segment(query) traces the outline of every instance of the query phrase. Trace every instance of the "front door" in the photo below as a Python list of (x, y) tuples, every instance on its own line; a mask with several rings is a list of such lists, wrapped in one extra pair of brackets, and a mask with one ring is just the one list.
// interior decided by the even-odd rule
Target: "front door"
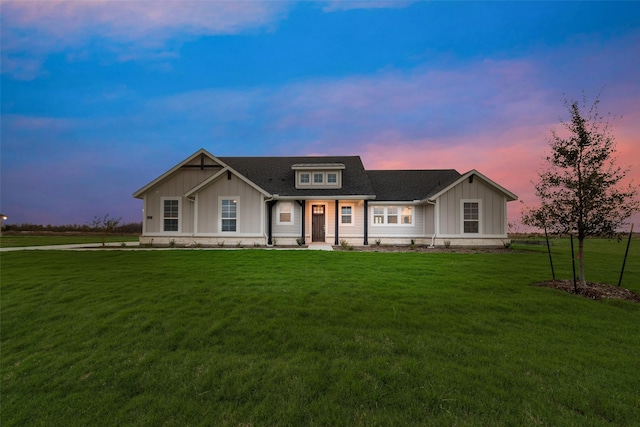
[(312, 205), (312, 242), (325, 242), (325, 205)]

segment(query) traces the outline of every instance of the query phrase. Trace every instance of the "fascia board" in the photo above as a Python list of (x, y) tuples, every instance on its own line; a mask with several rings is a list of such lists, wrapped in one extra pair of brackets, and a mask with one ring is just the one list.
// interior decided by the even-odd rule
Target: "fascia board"
[(192, 161), (202, 154), (206, 155), (212, 160), (218, 163), (223, 167), (226, 167), (227, 165), (203, 148), (202, 148), (172, 168), (149, 183), (140, 189), (133, 193), (133, 198), (142, 198), (142, 195), (151, 188), (165, 179), (177, 171), (185, 165)]
[(325, 195), (317, 196), (282, 196), (274, 193), (273, 198), (276, 200), (372, 200), (376, 197), (372, 195), (346, 195), (342, 196), (338, 195), (331, 195), (323, 196)]
[(228, 166), (222, 169), (217, 173), (208, 178), (200, 183), (184, 194), (184, 197), (188, 198), (219, 178), (222, 175), (229, 170)]
[(370, 205), (420, 205), (422, 201), (412, 200), (406, 200), (384, 201), (376, 201), (371, 201)]
[(265, 196), (267, 197), (271, 197), (272, 195), (268, 192), (240, 173), (236, 171), (236, 170), (229, 166), (227, 166), (228, 170), (229, 170), (235, 175), (247, 184), (261, 193)]
[(471, 175), (475, 175), (482, 179), (497, 190), (501, 192), (507, 196), (508, 201), (513, 201), (519, 199), (516, 195), (498, 184), (484, 175), (474, 169), (464, 174), (454, 182), (437, 193), (423, 200), (425, 202), (433, 202), (442, 195), (451, 190), (451, 189), (470, 177)]
[(229, 166), (226, 166), (218, 172), (196, 186), (183, 195), (186, 197), (190, 197), (221, 177), (223, 175), (228, 172), (230, 172), (241, 180), (255, 189), (262, 194), (267, 197), (271, 197), (270, 194), (242, 175)]

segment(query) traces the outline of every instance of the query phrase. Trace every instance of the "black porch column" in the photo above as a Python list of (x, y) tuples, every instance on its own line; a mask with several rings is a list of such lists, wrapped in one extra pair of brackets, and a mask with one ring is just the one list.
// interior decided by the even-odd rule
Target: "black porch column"
[(268, 236), (267, 245), (272, 245), (273, 240), (272, 237), (272, 233), (273, 211), (273, 207), (276, 203), (276, 201), (275, 200), (271, 200), (267, 202), (268, 208)]
[(301, 207), (301, 241), (303, 246), (306, 242), (305, 241), (305, 225), (306, 221), (305, 216), (305, 204), (306, 204), (304, 200), (297, 200), (297, 202)]
[(365, 246), (368, 245), (368, 200), (364, 200), (364, 216), (363, 214), (364, 220), (364, 241), (363, 243)]
[(339, 243), (339, 235), (338, 231), (339, 225), (339, 200), (336, 199), (335, 202), (335, 245), (337, 246)]

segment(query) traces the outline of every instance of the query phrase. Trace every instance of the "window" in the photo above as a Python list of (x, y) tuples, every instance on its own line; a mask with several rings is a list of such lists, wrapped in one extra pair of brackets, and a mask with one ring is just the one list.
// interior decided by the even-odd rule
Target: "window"
[(390, 224), (398, 224), (398, 208), (396, 207), (387, 207), (387, 223)]
[(412, 206), (375, 206), (373, 209), (373, 224), (403, 225), (412, 225), (413, 221), (412, 211), (413, 212)]
[(479, 202), (475, 202), (463, 201), (463, 233), (479, 233)]
[(373, 210), (373, 214), (374, 224), (384, 224), (385, 222), (385, 208), (383, 207), (374, 207)]
[(221, 232), (237, 232), (237, 200), (233, 199), (221, 199)]
[(321, 164), (313, 165), (300, 164), (291, 166), (295, 171), (296, 188), (306, 189), (315, 188), (341, 188), (342, 184), (342, 169), (344, 169), (344, 165)]
[(291, 224), (293, 221), (293, 202), (282, 202), (282, 201), (278, 203), (278, 224)]
[(412, 222), (412, 208), (408, 206), (406, 206), (401, 208), (401, 224), (410, 225)]
[(350, 204), (346, 206), (341, 206), (341, 224), (346, 225), (353, 225), (353, 208)]
[(163, 199), (163, 232), (179, 232), (179, 199)]

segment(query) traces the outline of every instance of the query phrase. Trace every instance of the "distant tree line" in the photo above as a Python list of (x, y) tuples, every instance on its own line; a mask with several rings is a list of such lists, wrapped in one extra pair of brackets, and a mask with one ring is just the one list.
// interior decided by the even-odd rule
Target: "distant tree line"
[(101, 217), (95, 217), (90, 223), (82, 224), (53, 225), (49, 224), (45, 225), (41, 224), (22, 223), (20, 224), (3, 224), (3, 231), (6, 232), (66, 232), (89, 233), (128, 234), (142, 234), (142, 222), (121, 223), (121, 218), (112, 218), (108, 214)]

